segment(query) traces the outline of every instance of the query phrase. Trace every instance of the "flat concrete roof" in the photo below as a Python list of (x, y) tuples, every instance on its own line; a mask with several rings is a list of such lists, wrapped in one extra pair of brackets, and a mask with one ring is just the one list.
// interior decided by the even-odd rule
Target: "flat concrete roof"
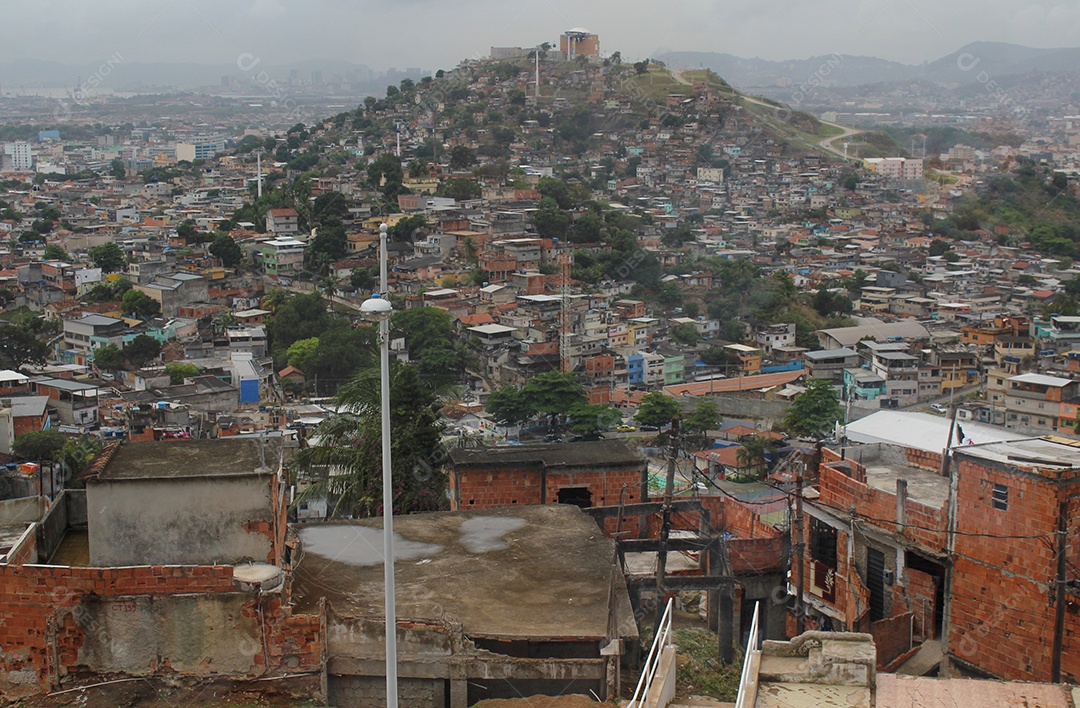
[(908, 484), (908, 498), (936, 509), (942, 508), (948, 498), (949, 482), (947, 478), (929, 471), (908, 466), (872, 463), (865, 465), (867, 484), (876, 489), (892, 494), (896, 494), (896, 479), (905, 479)]
[[(461, 623), (465, 635), (500, 639), (597, 640), (607, 636), (609, 583), (622, 581), (613, 542), (602, 534), (595, 521), (573, 505), (548, 505), (454, 512), (440, 512), (394, 517), (398, 619), (437, 619)], [(383, 616), (382, 518), (297, 526), (302, 544), (302, 560), (294, 575), (293, 598), (296, 612), (313, 611), (322, 596), (342, 616)], [(616, 612), (622, 637), (637, 635), (625, 590), (617, 594)]]
[(102, 481), (251, 475), (264, 464), (274, 470), (278, 465), (278, 440), (267, 439), (261, 443), (265, 452), (260, 456), (260, 441), (255, 439), (240, 439), (219, 438), (211, 440), (182, 440), (166, 442), (132, 442), (121, 444), (96, 477)]
[(622, 440), (602, 440), (596, 441), (488, 448), (479, 449), (453, 448), (449, 452), (454, 468), (505, 466), (524, 466), (567, 467), (644, 465), (646, 459), (639, 451)]

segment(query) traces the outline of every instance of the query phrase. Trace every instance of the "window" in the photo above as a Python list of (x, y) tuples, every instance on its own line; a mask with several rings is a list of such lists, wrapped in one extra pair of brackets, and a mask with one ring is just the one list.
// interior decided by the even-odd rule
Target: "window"
[(831, 568), (837, 568), (837, 530), (817, 519), (811, 519), (810, 532), (810, 554), (812, 558)]
[(1008, 510), (1008, 487), (1001, 484), (994, 484), (992, 495), (992, 504), (994, 509), (1003, 510)]

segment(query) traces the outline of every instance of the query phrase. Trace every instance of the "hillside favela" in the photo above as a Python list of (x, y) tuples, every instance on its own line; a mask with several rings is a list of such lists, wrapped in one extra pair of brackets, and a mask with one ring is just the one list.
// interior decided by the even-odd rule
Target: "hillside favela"
[(0, 706), (523, 708), (1080, 707), (1080, 47), (1080, 8), (1047, 2), (828, 2), (796, 9), (771, 0), (639, 8), (625, 4), (407, 3), (150, 2), (50, 0), (7, 10), (0, 78)]

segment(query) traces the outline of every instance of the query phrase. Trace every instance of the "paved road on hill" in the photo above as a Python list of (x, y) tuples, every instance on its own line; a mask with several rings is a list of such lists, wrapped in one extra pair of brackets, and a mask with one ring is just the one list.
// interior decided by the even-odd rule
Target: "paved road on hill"
[[(844, 151), (834, 147), (833, 143), (838, 140), (844, 140), (863, 131), (823, 120), (818, 118), (821, 123), (842, 130), (840, 134), (824, 138), (816, 143), (819, 147), (840, 157), (845, 157)], [(744, 100), (777, 111), (777, 105), (750, 96), (746, 94), (740, 93)], [(671, 75), (674, 80), (685, 85), (690, 85), (693, 83), (684, 78), (683, 74), (685, 70), (671, 70)]]

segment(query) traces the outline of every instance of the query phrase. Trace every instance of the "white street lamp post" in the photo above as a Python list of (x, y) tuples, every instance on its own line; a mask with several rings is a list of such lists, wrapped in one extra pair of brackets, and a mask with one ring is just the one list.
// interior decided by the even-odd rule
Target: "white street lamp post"
[(380, 291), (362, 303), (360, 311), (366, 319), (379, 322), (381, 397), (382, 483), (383, 491), (383, 530), (384, 552), (386, 685), (386, 708), (397, 708), (397, 658), (395, 586), (393, 540), (393, 496), (390, 439), (389, 345), (389, 320), (393, 310), (388, 298), (387, 257), (387, 226), (384, 222), (380, 227)]

